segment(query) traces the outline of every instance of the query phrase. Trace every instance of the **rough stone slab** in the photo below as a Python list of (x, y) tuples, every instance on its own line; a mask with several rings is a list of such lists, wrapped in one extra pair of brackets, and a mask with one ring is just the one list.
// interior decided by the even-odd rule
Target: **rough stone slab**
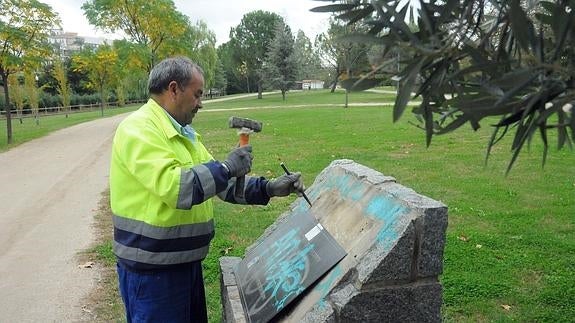
[(388, 253), (381, 245), (374, 245), (373, 249), (367, 254), (357, 266), (358, 272), (358, 280), (363, 284), (387, 283), (393, 285), (411, 280), (412, 276), (412, 272), (415, 243), (415, 233), (414, 224), (410, 223), (401, 236), (393, 248)]
[(223, 316), (222, 320), (225, 322), (238, 323), (243, 323), (247, 322), (244, 312), (239, 291), (233, 271), (235, 267), (242, 259), (238, 257), (221, 257), (219, 260), (221, 273), (222, 273), (220, 282), (221, 292), (221, 300), (223, 308)]
[(326, 322), (328, 323), (337, 322), (336, 318), (336, 314), (333, 308), (330, 304), (317, 304), (310, 312), (306, 313), (304, 317), (301, 319), (301, 323), (313, 323)]
[(358, 179), (361, 179), (373, 185), (391, 182), (396, 182), (395, 177), (387, 176), (370, 168), (360, 164), (358, 164), (351, 160), (343, 159), (345, 160), (337, 160), (332, 162), (328, 167), (333, 167), (337, 166), (343, 169), (347, 172), (354, 174)]
[(420, 251), (417, 262), (418, 277), (435, 277), (441, 275), (443, 268), (443, 254), (445, 242), (445, 234), (448, 224), (447, 207), (441, 207), (435, 208), (426, 209), (424, 215), (421, 219), (423, 223), (420, 241)]
[(442, 288), (440, 284), (436, 282), (429, 283), (408, 285), (395, 288), (379, 289), (367, 291), (357, 294), (338, 311), (340, 314), (338, 321), (343, 322), (441, 322)]

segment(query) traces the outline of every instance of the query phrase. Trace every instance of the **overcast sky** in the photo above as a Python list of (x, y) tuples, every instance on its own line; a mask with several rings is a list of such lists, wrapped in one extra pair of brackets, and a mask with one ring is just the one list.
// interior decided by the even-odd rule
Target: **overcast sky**
[[(308, 0), (173, 0), (179, 11), (188, 16), (193, 23), (202, 19), (216, 35), (217, 46), (228, 41), (230, 28), (238, 26), (244, 14), (252, 11), (259, 10), (274, 12), (283, 17), (292, 30), (294, 37), (299, 29), (304, 31), (308, 38), (313, 41), (316, 35), (327, 30), (329, 14), (323, 13), (315, 13), (308, 11), (314, 7), (325, 5), (330, 3)], [(106, 36), (102, 31), (95, 30), (88, 22), (83, 13), (81, 6), (86, 1), (78, 0), (39, 0), (48, 4), (59, 14), (64, 31), (76, 32), (81, 36)], [(121, 35), (107, 36), (108, 38), (121, 38)], [(166, 21), (166, 26), (169, 26), (169, 21)]]

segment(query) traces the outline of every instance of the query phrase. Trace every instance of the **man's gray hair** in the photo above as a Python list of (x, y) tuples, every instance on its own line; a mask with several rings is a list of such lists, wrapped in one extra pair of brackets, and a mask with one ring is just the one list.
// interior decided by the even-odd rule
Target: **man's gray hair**
[(148, 89), (150, 94), (159, 94), (168, 89), (169, 82), (176, 81), (182, 90), (192, 79), (193, 72), (196, 71), (203, 75), (203, 70), (198, 65), (188, 58), (183, 56), (178, 56), (176, 57), (168, 58), (163, 60), (153, 67), (149, 75), (148, 82)]

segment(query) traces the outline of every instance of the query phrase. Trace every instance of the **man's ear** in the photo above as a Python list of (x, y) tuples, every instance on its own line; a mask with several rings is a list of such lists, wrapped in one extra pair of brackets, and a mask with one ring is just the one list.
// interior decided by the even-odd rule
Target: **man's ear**
[(168, 86), (168, 90), (171, 95), (175, 96), (177, 93), (178, 85), (176, 81), (171, 81)]

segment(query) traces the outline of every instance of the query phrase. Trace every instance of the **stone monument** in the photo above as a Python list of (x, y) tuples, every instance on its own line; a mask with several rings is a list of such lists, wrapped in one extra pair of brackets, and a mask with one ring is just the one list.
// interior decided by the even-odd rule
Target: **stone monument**
[[(257, 246), (293, 215), (308, 212), (327, 230), (345, 251), (347, 255), (278, 314), (272, 321), (293, 322), (441, 322), (442, 288), (438, 278), (441, 273), (447, 223), (447, 207), (440, 202), (421, 195), (411, 189), (397, 183), (396, 179), (349, 160), (336, 160), (320, 173), (306, 193), (314, 205), (310, 208), (301, 197), (293, 203), (290, 210), (280, 216), (248, 250)], [(223, 316), (224, 322), (250, 322), (243, 305), (235, 271), (242, 259), (237, 257), (221, 257), (220, 261)]]

